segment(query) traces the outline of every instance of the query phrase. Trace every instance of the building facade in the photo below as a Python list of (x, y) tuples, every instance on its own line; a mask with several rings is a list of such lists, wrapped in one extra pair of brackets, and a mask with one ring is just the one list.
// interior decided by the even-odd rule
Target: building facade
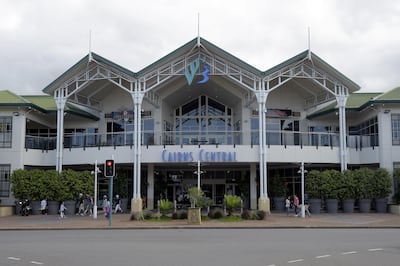
[[(272, 192), (268, 187), (268, 177), (274, 174), (286, 180), (291, 193), (299, 193), (300, 185), (299, 167), (303, 161), (306, 169), (337, 169), (342, 171), (359, 167), (386, 168), (391, 172), (400, 165), (400, 88), (384, 93), (356, 93), (360, 87), (312, 52), (307, 50), (266, 71), (260, 71), (202, 38), (196, 38), (138, 72), (133, 72), (91, 52), (42, 90), (46, 95), (22, 96), (6, 90), (0, 91), (0, 194), (3, 204), (14, 202), (9, 180), (13, 170), (42, 168), (62, 170), (68, 168), (79, 170), (93, 170), (96, 161), (100, 165), (110, 158), (115, 159), (117, 178), (126, 185), (113, 191), (133, 199), (143, 199), (149, 209), (154, 208), (156, 200), (163, 196), (184, 205), (187, 188), (199, 185), (216, 206), (221, 204), (225, 194), (234, 194), (243, 197), (246, 207), (253, 209), (263, 208)], [(99, 189), (101, 197), (108, 189), (107, 179), (100, 178)]]

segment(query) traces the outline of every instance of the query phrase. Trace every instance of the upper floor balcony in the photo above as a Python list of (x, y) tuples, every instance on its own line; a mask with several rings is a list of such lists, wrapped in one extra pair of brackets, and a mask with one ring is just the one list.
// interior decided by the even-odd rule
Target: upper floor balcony
[[(143, 131), (141, 134), (142, 145), (146, 146), (161, 145), (176, 145), (180, 146), (189, 145), (245, 145), (254, 146), (259, 144), (259, 131), (246, 132), (242, 131), (232, 131), (228, 132), (216, 131), (203, 132), (165, 131), (161, 132), (149, 131)], [(303, 132), (273, 131), (267, 131), (266, 146), (294, 146), (335, 147), (339, 147), (339, 134), (335, 133)], [(134, 140), (133, 132), (123, 132), (119, 133), (102, 133), (91, 134), (87, 133), (71, 134), (64, 134), (64, 149), (95, 147), (122, 146), (134, 146)], [(357, 150), (361, 150), (364, 148), (379, 146), (378, 139), (378, 135), (347, 135), (347, 147)], [(56, 149), (56, 136), (49, 137), (33, 136), (27, 135), (25, 138), (25, 148), (29, 149), (52, 150)]]

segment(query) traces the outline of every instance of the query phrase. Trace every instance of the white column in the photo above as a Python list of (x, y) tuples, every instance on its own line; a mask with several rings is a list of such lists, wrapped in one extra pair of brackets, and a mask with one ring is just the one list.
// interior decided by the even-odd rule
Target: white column
[(343, 86), (339, 86), (336, 94), (336, 99), (338, 103), (339, 111), (339, 125), (340, 147), (340, 155), (341, 171), (344, 172), (347, 168), (347, 154), (346, 133), (346, 111), (345, 109), (348, 95), (346, 90)]
[(55, 91), (55, 98), (57, 109), (57, 133), (56, 154), (56, 169), (58, 173), (62, 173), (63, 157), (63, 150), (64, 122), (64, 111), (66, 100), (66, 89), (62, 88), (60, 88)]
[(134, 166), (133, 189), (133, 199), (140, 199), (141, 173), (141, 106), (144, 95), (140, 90), (137, 85), (135, 91), (131, 94), (133, 98), (134, 106)]

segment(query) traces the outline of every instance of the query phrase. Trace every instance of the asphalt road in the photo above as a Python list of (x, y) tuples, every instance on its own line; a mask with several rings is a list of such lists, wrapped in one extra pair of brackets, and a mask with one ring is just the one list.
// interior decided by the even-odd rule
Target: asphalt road
[(222, 266), (245, 266), (316, 265), (320, 266), (337, 265), (371, 266), (375, 265), (398, 266), (400, 261), (400, 229), (394, 229), (157, 229), (145, 230), (88, 230), (0, 231), (0, 266), (46, 265), (57, 266), (120, 266), (124, 265), (145, 266), (195, 266), (199, 265)]

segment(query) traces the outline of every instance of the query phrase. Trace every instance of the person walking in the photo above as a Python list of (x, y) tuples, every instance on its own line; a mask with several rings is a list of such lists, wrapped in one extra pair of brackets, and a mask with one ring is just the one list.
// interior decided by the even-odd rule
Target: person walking
[(59, 211), (60, 215), (61, 220), (62, 219), (66, 218), (65, 214), (65, 210), (67, 210), (67, 209), (64, 204), (64, 201), (62, 201), (60, 205)]
[(46, 199), (42, 199), (40, 205), (40, 210), (42, 215), (48, 214), (47, 213), (47, 201)]
[(289, 216), (290, 211), (290, 207), (291, 203), (290, 200), (290, 196), (288, 196), (285, 201), (285, 209), (286, 207), (287, 216)]
[(294, 195), (293, 203), (295, 211), (295, 215), (297, 218), (298, 214), (299, 198), (298, 199), (297, 195)]
[(123, 211), (121, 207), (121, 202), (122, 202), (118, 194), (117, 193), (115, 200), (115, 205), (116, 203), (114, 213), (116, 214), (118, 211), (122, 213)]
[(92, 216), (93, 212), (92, 213), (93, 199), (91, 196), (92, 195), (87, 194), (86, 197), (85, 206), (86, 204), (84, 214), (85, 215), (89, 213), (90, 216)]

